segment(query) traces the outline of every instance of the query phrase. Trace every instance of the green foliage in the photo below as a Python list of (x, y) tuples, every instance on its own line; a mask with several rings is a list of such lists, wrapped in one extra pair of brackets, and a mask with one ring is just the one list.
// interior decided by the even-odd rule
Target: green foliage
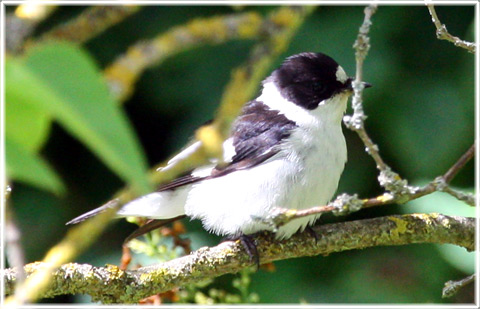
[[(33, 50), (23, 59), (9, 58), (6, 65), (6, 82), (7, 120), (6, 135), (25, 149), (31, 151), (30, 155), (39, 157), (36, 153), (45, 142), (48, 135), (51, 120), (58, 121), (64, 129), (80, 140), (106, 164), (122, 178), (133, 185), (139, 193), (148, 192), (150, 188), (146, 179), (146, 164), (141, 149), (127, 118), (110, 95), (100, 73), (87, 53), (75, 46), (65, 43), (53, 43), (39, 46)], [(8, 174), (15, 180), (23, 180), (38, 186), (43, 180), (45, 173), (18, 177), (18, 168), (16, 174)], [(7, 157), (7, 169), (18, 167), (22, 157), (12, 155)], [(29, 161), (35, 167), (40, 159)]]
[[(21, 84), (15, 84), (9, 83), (12, 76), (19, 69), (20, 63), (7, 61), (5, 69), (6, 69), (7, 84), (6, 99), (8, 102), (5, 107), (7, 117), (6, 118), (5, 129), (10, 139), (21, 145), (31, 152), (38, 152), (47, 140), (50, 130), (52, 119), (51, 115), (46, 111), (36, 106), (21, 96), (22, 92), (25, 90)], [(27, 86), (29, 90), (36, 86), (26, 83), (22, 85)], [(17, 85), (17, 89), (11, 87)]]
[(145, 240), (135, 239), (129, 241), (128, 246), (135, 254), (135, 260), (142, 265), (146, 265), (157, 262), (167, 261), (181, 256), (180, 248), (174, 248), (170, 237), (164, 237), (157, 231), (146, 234), (143, 238)]
[(6, 152), (6, 156), (8, 164), (8, 177), (17, 181), (25, 182), (42, 189), (57, 193), (63, 193), (65, 188), (60, 179), (50, 166), (39, 156), (26, 149), (23, 145), (12, 139), (6, 136), (5, 142)]
[(208, 280), (187, 286), (183, 288), (177, 293), (180, 298), (180, 303), (195, 303), (201, 305), (226, 304), (249, 304), (258, 303), (260, 299), (258, 293), (250, 292), (251, 274), (255, 271), (247, 268), (241, 271), (238, 276), (232, 280), (232, 287), (236, 289), (235, 293), (229, 292), (225, 289), (222, 288), (208, 287), (213, 284), (215, 280)]

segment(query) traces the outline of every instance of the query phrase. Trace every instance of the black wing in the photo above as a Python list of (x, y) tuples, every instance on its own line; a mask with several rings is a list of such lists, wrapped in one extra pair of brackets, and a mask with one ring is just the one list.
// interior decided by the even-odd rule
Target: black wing
[(231, 163), (223, 167), (216, 167), (211, 176), (217, 177), (241, 169), (249, 168), (257, 165), (263, 162), (278, 152), (278, 145), (291, 134), (292, 130), (297, 127), (296, 123), (286, 117), (278, 111), (269, 109), (263, 102), (254, 100), (249, 102), (244, 108), (242, 113), (235, 122), (232, 129), (233, 143), (235, 154), (232, 158)]
[(165, 191), (167, 190), (171, 190), (185, 185), (197, 182), (204, 179), (209, 178), (209, 176), (201, 177), (196, 177), (190, 174), (193, 170), (189, 172), (188, 173), (188, 174), (175, 179), (170, 182), (160, 186), (157, 190), (157, 192)]
[(213, 169), (211, 175), (202, 177), (195, 177), (189, 173), (170, 182), (160, 187), (157, 191), (173, 190), (173, 189), (207, 179), (222, 176), (237, 170), (253, 167), (263, 162), (278, 152), (278, 145), (286, 138), (290, 135), (292, 130), (297, 127), (296, 123), (290, 120), (278, 111), (269, 109), (263, 102), (254, 100), (246, 104), (242, 112), (233, 125), (232, 131), (233, 145), (236, 154), (232, 157), (231, 162), (224, 166), (218, 166)]

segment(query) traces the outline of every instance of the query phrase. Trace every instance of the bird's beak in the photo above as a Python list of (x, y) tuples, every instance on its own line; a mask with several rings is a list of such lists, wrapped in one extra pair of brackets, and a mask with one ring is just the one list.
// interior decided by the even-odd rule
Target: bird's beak
[[(354, 78), (349, 78), (346, 84), (346, 89), (353, 92), (353, 84)], [(362, 82), (362, 83), (364, 87), (364, 88), (368, 88), (372, 87), (372, 84), (371, 84), (367, 82)]]

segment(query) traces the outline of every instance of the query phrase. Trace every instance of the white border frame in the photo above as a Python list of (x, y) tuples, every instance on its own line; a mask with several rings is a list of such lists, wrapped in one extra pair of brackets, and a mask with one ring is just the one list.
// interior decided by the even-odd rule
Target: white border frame
[[(0, 77), (1, 82), (0, 87), (1, 94), (0, 103), (0, 170), (2, 174), (0, 178), (0, 203), (1, 207), (0, 216), (0, 246), (2, 253), (0, 260), (1, 273), (5, 268), (4, 241), (5, 211), (4, 198), (6, 181), (5, 176), (5, 148), (4, 133), (5, 113), (4, 80), (5, 42), (5, 6), (32, 3), (48, 5), (83, 5), (87, 4), (94, 5), (102, 4), (107, 5), (129, 4), (144, 5), (230, 5), (234, 4), (243, 5), (275, 5), (284, 4), (307, 5), (365, 5), (373, 2), (382, 5), (424, 5), (428, 3), (446, 5), (471, 5), (475, 6), (476, 31), (475, 38), (477, 46), (477, 52), (475, 56), (475, 112), (476, 132), (475, 136), (476, 146), (475, 160), (476, 176), (476, 204), (480, 205), (480, 187), (479, 178), (480, 174), (479, 151), (479, 143), (480, 132), (479, 121), (480, 103), (479, 85), (480, 79), (479, 70), (480, 60), (478, 46), (480, 42), (479, 20), (480, 14), (480, 5), (476, 0), (464, 1), (416, 1), (412, 0), (402, 1), (336, 1), (332, 0), (322, 1), (304, 1), (248, 0), (238, 1), (212, 0), (202, 1), (188, 0), (166, 1), (111, 1), (84, 1), (80, 0), (60, 1), (51, 0), (37, 1), (21, 1), (5, 0), (0, 5), (1, 22), (0, 29), (1, 50), (0, 61), (1, 70)], [(477, 206), (476, 211), (476, 256), (475, 305), (464, 305), (438, 304), (434, 305), (424, 304), (392, 305), (383, 304), (353, 305), (340, 304), (336, 305), (229, 305), (204, 306), (200, 305), (165, 305), (161, 306), (176, 308), (249, 308), (253, 307), (260, 308), (290, 308), (294, 307), (301, 308), (448, 308), (479, 308), (479, 298), (480, 280), (479, 276), (480, 258), (478, 251), (480, 247), (480, 206)], [(78, 305), (35, 304), (22, 306), (19, 308), (91, 308), (100, 306), (86, 304)], [(0, 304), (4, 305), (4, 283), (1, 279), (0, 286)], [(125, 306), (115, 305), (108, 308), (138, 308), (138, 306)]]

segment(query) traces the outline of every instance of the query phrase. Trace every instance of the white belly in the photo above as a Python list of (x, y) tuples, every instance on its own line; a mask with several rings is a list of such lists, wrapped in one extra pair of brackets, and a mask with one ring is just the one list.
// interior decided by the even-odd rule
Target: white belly
[[(281, 151), (269, 160), (247, 171), (239, 171), (217, 178), (207, 180), (194, 184), (188, 195), (185, 210), (187, 215), (197, 219), (201, 219), (206, 229), (218, 234), (225, 235), (251, 234), (263, 230), (272, 230), (271, 226), (265, 224), (260, 221), (269, 217), (275, 207), (280, 207), (292, 209), (303, 209), (328, 203), (335, 192), (346, 161), (346, 144), (339, 125), (337, 130), (327, 130), (332, 136), (325, 136), (324, 132), (313, 132), (305, 141), (305, 134), (300, 134), (301, 140), (293, 135), (293, 143), (284, 145), (285, 151)], [(288, 237), (300, 229), (304, 229), (307, 224), (313, 223), (318, 217), (313, 216), (305, 218), (297, 219), (281, 227), (276, 234), (280, 238)], [(322, 134), (322, 138), (318, 138), (316, 134)]]

